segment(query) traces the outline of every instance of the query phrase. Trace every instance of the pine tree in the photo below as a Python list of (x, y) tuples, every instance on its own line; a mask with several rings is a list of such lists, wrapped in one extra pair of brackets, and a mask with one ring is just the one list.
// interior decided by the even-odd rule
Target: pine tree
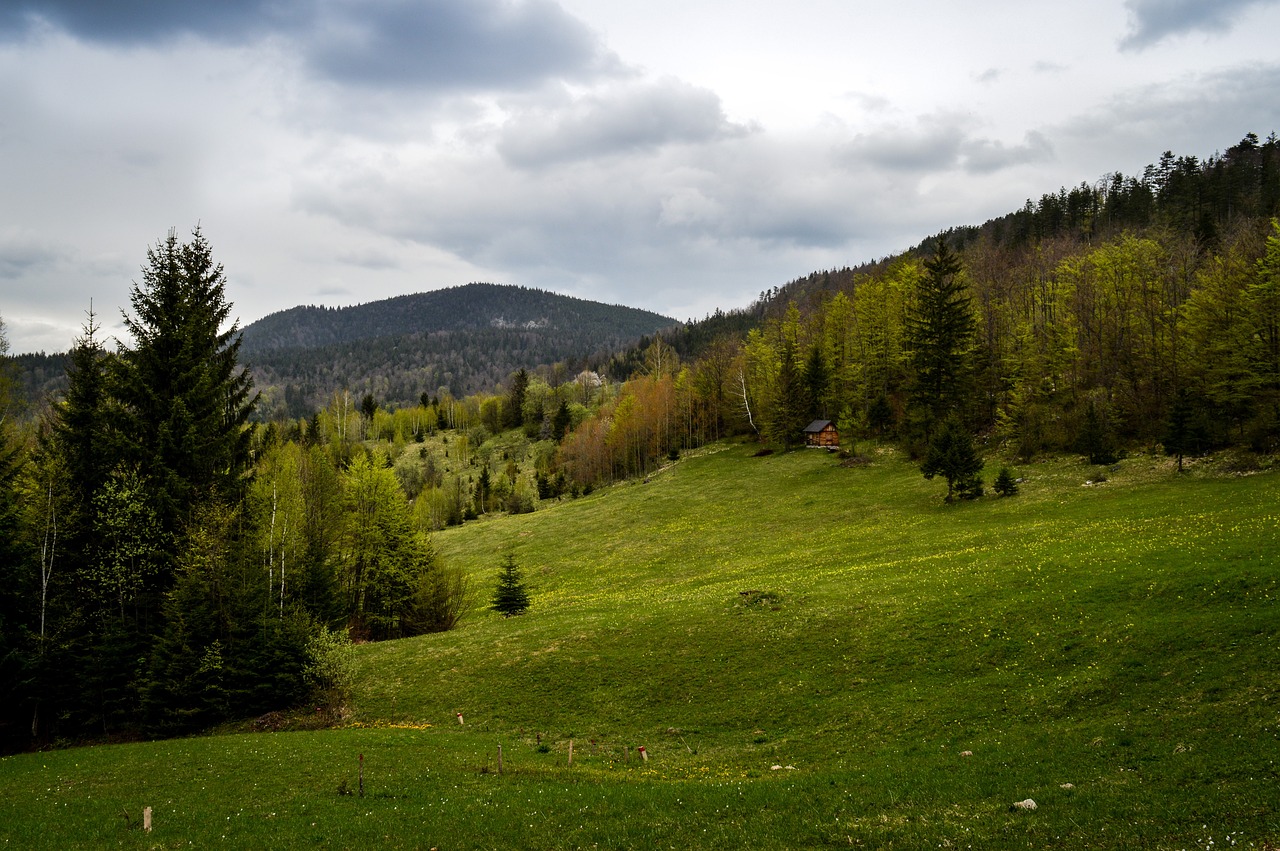
[(490, 608), (506, 617), (520, 615), (529, 608), (530, 600), (514, 555), (509, 553), (504, 556), (499, 580), (492, 599)]
[(122, 347), (113, 365), (114, 393), (124, 408), (119, 419), (127, 453), (148, 481), (152, 499), (166, 534), (176, 534), (193, 511), (213, 500), (236, 501), (250, 460), (247, 421), (257, 401), (248, 369), (237, 364), (241, 340), (238, 323), (227, 324), (232, 307), (226, 299), (223, 266), (214, 263), (210, 245), (197, 227), (189, 243), (180, 244), (173, 230), (149, 252), (141, 284), (135, 284), (130, 296), (134, 315), (124, 314), (124, 324), (133, 338), (133, 348)]
[(946, 479), (948, 486), (946, 501), (951, 503), (955, 498), (972, 499), (981, 496), (983, 492), (983, 481), (980, 474), (984, 464), (973, 446), (972, 437), (956, 415), (952, 414), (943, 423), (931, 440), (921, 470), (926, 479), (931, 479), (936, 475), (941, 475)]
[(796, 363), (794, 349), (789, 341), (784, 341), (780, 366), (773, 390), (773, 400), (767, 416), (765, 435), (767, 439), (788, 449), (800, 439), (802, 431), (809, 421), (802, 376)]
[(1202, 450), (1206, 441), (1204, 430), (1196, 420), (1196, 408), (1189, 394), (1184, 390), (1177, 394), (1169, 412), (1162, 439), (1166, 454), (1176, 456), (1178, 473), (1184, 471), (1184, 455)]
[(807, 418), (814, 419), (826, 416), (826, 400), (831, 379), (830, 371), (820, 343), (815, 342), (808, 354), (804, 369), (804, 387), (806, 396)]
[(1008, 467), (1001, 467), (993, 486), (996, 493), (1002, 497), (1012, 496), (1017, 494), (1019, 490), (1017, 481)]
[(528, 371), (522, 368), (511, 376), (511, 386), (503, 406), (503, 426), (508, 429), (519, 428), (524, 424), (524, 415), (523, 410), (530, 381)]
[(924, 263), (925, 275), (919, 279), (913, 304), (906, 317), (906, 336), (913, 376), (910, 387), (910, 403), (913, 419), (921, 425), (926, 439), (934, 426), (952, 411), (962, 411), (968, 396), (971, 375), (970, 352), (976, 332), (976, 322), (970, 297), (962, 276), (962, 266), (959, 259), (947, 246), (945, 238), (938, 236), (935, 255)]
[(1104, 416), (1098, 410), (1092, 400), (1086, 408), (1084, 425), (1077, 442), (1078, 448), (1088, 459), (1090, 464), (1113, 464), (1117, 459), (1117, 453), (1112, 435)]
[(562, 400), (552, 420), (551, 438), (558, 442), (564, 438), (565, 434), (572, 424), (572, 416), (567, 401)]

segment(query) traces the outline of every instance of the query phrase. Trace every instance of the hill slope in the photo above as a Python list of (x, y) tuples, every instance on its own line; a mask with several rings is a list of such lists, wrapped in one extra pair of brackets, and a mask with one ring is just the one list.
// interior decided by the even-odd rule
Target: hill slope
[(307, 349), (358, 341), (447, 332), (492, 330), (580, 335), (601, 345), (629, 341), (677, 323), (671, 318), (635, 308), (605, 304), (522, 287), (477, 283), (397, 297), (349, 307), (331, 308), (304, 305), (272, 314), (244, 327), (243, 351), (248, 355), (293, 348)]
[(578, 370), (590, 361), (603, 362), (610, 353), (643, 336), (676, 324), (675, 320), (635, 308), (613, 306), (515, 286), (471, 284), (460, 287), (399, 297), (347, 308), (298, 307), (266, 317), (244, 328), (243, 358), (252, 364), (256, 382), (264, 391), (266, 415), (308, 416), (337, 391), (347, 389), (357, 394), (372, 393), (381, 404), (408, 405), (445, 387), (456, 396), (494, 390), (516, 370), (563, 362)]
[[(526, 572), (534, 604), (528, 615), (506, 620), (480, 608), (454, 632), (360, 647), (356, 727), (316, 733), (221, 737), (0, 759), (0, 835), (39, 846), (133, 842), (120, 815), (156, 801), (166, 841), (292, 847), (662, 847), (1095, 848), (1275, 847), (1280, 821), (1269, 801), (1280, 773), (1274, 670), (1280, 667), (1279, 480), (1275, 472), (1249, 476), (1174, 475), (1167, 459), (1131, 458), (1091, 487), (1097, 469), (1064, 460), (1025, 468), (1022, 495), (944, 507), (939, 486), (889, 451), (852, 468), (816, 451), (752, 458), (753, 447), (720, 444), (651, 478), (538, 512), (475, 523), (436, 535), (437, 551), (471, 571), (486, 598), (504, 552), (512, 551)], [(358, 755), (364, 757), (369, 797), (355, 797)], [(1031, 797), (1035, 812), (1010, 807)]]

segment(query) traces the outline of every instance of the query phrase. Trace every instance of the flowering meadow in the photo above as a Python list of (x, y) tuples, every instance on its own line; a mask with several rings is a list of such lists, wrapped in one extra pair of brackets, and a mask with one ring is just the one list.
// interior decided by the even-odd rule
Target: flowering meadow
[[(655, 473), (529, 514), (489, 518), (435, 535), (438, 556), (467, 570), (476, 591), (473, 609), (452, 632), (357, 647), (358, 681), (347, 721), (333, 729), (264, 733), (229, 730), (185, 740), (86, 747), (0, 758), (0, 845), (15, 847), (743, 848), (1206, 848), (1280, 848), (1280, 474), (1227, 459), (1200, 459), (1180, 475), (1163, 456), (1134, 455), (1105, 470), (1068, 457), (1018, 467), (1019, 494), (949, 505), (904, 455), (866, 445), (856, 464), (816, 450), (755, 457), (755, 445), (722, 442)], [(532, 602), (527, 614), (505, 619), (485, 607), (506, 555), (520, 564)], [(142, 808), (153, 808), (153, 830), (142, 829)]]

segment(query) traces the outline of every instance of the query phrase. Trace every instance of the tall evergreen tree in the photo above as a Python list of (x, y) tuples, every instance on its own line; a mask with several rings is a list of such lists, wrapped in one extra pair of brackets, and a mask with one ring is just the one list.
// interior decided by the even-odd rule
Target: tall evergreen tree
[(822, 349), (821, 341), (817, 341), (811, 347), (806, 360), (804, 370), (804, 385), (807, 407), (806, 418), (810, 420), (827, 416), (826, 400), (831, 380), (831, 373)]
[(1197, 453), (1202, 450), (1207, 442), (1204, 428), (1197, 418), (1197, 407), (1191, 395), (1183, 390), (1176, 395), (1167, 417), (1162, 440), (1165, 452), (1176, 457), (1178, 473), (1184, 471), (1184, 455)]
[(135, 284), (130, 296), (134, 315), (124, 314), (125, 326), (133, 338), (133, 348), (122, 346), (115, 361), (114, 392), (123, 406), (121, 429), (129, 455), (150, 484), (152, 498), (165, 534), (176, 534), (195, 509), (214, 500), (236, 501), (249, 463), (249, 432), (245, 425), (257, 402), (249, 370), (238, 363), (241, 338), (237, 321), (227, 325), (232, 307), (226, 298), (223, 265), (214, 263), (210, 245), (197, 226), (189, 243), (180, 244), (173, 230), (148, 253), (141, 284)]
[(1099, 411), (1091, 400), (1087, 405), (1081, 432), (1077, 440), (1077, 450), (1085, 454), (1090, 464), (1114, 464), (1118, 458), (1113, 436), (1105, 414)]
[(962, 275), (962, 263), (948, 246), (945, 238), (939, 235), (934, 256), (924, 262), (925, 274), (919, 279), (914, 298), (906, 317), (906, 340), (912, 371), (910, 402), (912, 420), (921, 426), (925, 437), (931, 434), (933, 426), (953, 411), (962, 412), (969, 392), (971, 373), (970, 354), (976, 333), (976, 324), (971, 299)]
[(767, 439), (788, 449), (801, 438), (802, 431), (809, 421), (802, 374), (796, 362), (794, 348), (789, 340), (784, 340), (779, 369), (774, 385), (772, 403), (767, 415), (765, 434)]
[(510, 387), (503, 406), (503, 426), (508, 429), (518, 428), (524, 424), (524, 415), (523, 410), (530, 382), (530, 376), (526, 369), (521, 368), (511, 376)]

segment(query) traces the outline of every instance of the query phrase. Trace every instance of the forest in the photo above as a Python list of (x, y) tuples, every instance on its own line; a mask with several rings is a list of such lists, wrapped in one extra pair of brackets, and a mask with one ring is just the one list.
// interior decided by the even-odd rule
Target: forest
[(406, 406), (443, 391), (459, 396), (494, 389), (520, 368), (559, 363), (575, 372), (644, 336), (677, 324), (675, 320), (646, 311), (589, 301), (521, 287), (474, 283), (463, 286), (398, 297), (347, 308), (300, 307), (267, 316), (245, 327), (242, 351), (264, 396), (257, 417), (264, 420), (306, 416), (324, 404), (331, 391), (344, 388), (360, 395), (371, 392), (385, 405)]
[[(763, 293), (754, 305), (646, 336), (625, 351), (519, 364), (482, 390), (458, 394), (421, 369), (417, 386), (370, 385), (355, 394), (336, 373), (316, 374), (316, 403), (265, 406), (244, 363), (244, 334), (230, 319), (223, 271), (198, 228), (185, 243), (171, 233), (149, 251), (127, 325), (132, 342), (107, 352), (91, 316), (66, 360), (66, 388), (57, 400), (16, 416), (17, 377), (7, 372), (0, 387), (0, 570), (0, 731), (4, 747), (174, 734), (298, 705), (339, 712), (352, 640), (376, 640), (451, 628), (473, 599), (467, 578), (433, 553), (431, 532), (495, 512), (526, 512), (674, 462), (686, 450), (736, 435), (758, 440), (764, 452), (790, 449), (813, 418), (836, 421), (847, 453), (878, 440), (902, 445), (929, 472), (943, 440), (1011, 461), (1072, 452), (1102, 466), (1137, 448), (1188, 457), (1231, 445), (1242, 459), (1277, 452), (1280, 436), (1280, 143), (1273, 134), (1261, 142), (1255, 135), (1206, 160), (1167, 153), (1140, 176), (1119, 175), (1046, 196), (1000, 219), (935, 235), (903, 254), (853, 268), (818, 272)], [(959, 498), (979, 496), (982, 482), (957, 487)]]

